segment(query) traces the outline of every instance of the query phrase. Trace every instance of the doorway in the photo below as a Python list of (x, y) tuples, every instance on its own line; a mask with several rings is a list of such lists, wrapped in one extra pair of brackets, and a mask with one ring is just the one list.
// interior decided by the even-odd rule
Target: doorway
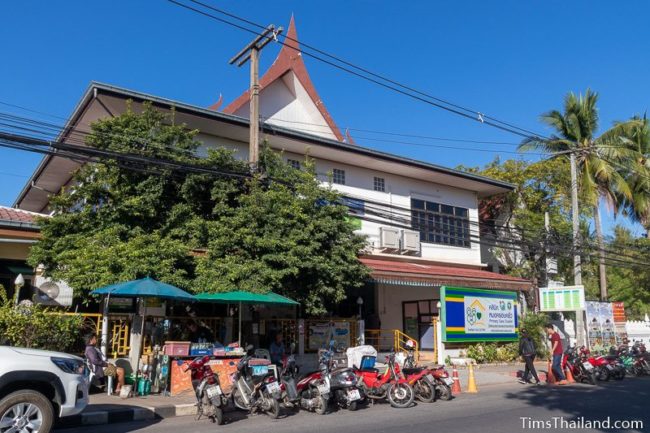
[(438, 299), (426, 299), (428, 300), (408, 301), (402, 302), (403, 318), (403, 332), (412, 337), (417, 339), (420, 349), (425, 350), (434, 350), (434, 335), (433, 318), (438, 316), (439, 312), (437, 307)]

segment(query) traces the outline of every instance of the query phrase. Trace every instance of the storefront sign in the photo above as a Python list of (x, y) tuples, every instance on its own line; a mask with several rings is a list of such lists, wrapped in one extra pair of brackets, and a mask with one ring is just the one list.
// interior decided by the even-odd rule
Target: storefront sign
[(540, 311), (545, 312), (574, 311), (580, 311), (585, 309), (584, 290), (584, 286), (558, 286), (556, 287), (543, 287), (539, 288), (540, 307)]
[(309, 324), (308, 348), (311, 350), (316, 350), (329, 347), (330, 341), (334, 340), (336, 345), (339, 346), (350, 347), (350, 323), (346, 321), (325, 321), (321, 322), (313, 322)]
[(616, 346), (616, 331), (614, 321), (613, 308), (612, 303), (606, 302), (600, 302), (586, 301), (586, 316), (589, 346), (591, 348), (600, 348), (607, 349), (612, 346)]
[(511, 292), (481, 289), (444, 286), (441, 289), (441, 323), (444, 342), (510, 341), (514, 341), (518, 339), (517, 330), (518, 321), (517, 314), (517, 292)]
[(612, 303), (613, 313), (613, 318), (615, 323), (625, 323), (626, 321), (626, 317), (625, 313), (624, 302), (614, 302)]

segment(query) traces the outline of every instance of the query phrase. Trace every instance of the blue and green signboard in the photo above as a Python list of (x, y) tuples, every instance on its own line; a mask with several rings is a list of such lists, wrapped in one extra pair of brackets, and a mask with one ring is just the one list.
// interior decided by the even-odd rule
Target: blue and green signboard
[(446, 286), (442, 286), (441, 291), (441, 299), (442, 303), (441, 314), (442, 338), (445, 343), (464, 342), (501, 341), (514, 341), (518, 339), (517, 328), (518, 324), (517, 311), (517, 292)]

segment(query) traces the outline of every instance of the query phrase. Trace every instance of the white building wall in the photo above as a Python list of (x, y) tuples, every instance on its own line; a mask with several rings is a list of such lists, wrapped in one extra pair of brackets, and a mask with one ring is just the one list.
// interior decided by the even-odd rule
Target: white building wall
[(378, 312), (382, 329), (403, 329), (403, 318), (402, 303), (406, 301), (415, 301), (436, 299), (440, 298), (440, 288), (412, 286), (408, 287), (377, 283), (378, 299)]
[[(436, 184), (402, 176), (370, 170), (360, 167), (320, 159), (315, 161), (318, 178), (325, 184), (329, 184), (329, 176), (334, 168), (345, 170), (346, 185), (332, 184), (333, 188), (350, 197), (386, 204), (381, 213), (393, 212), (395, 224), (409, 227), (411, 198), (421, 199), (459, 207), (467, 208), (469, 212), (470, 230), (473, 240), (478, 239), (478, 200), (475, 192), (444, 185)], [(421, 243), (421, 258), (446, 263), (482, 267), (480, 245), (473, 241), (470, 248), (427, 243)], [(205, 144), (198, 150), (200, 154), (207, 155), (207, 148), (211, 146), (221, 146), (234, 150), (237, 158), (246, 159), (248, 152), (248, 144), (211, 135), (199, 134), (197, 138)], [(366, 235), (374, 253), (379, 253), (379, 227), (390, 225), (390, 218), (384, 223), (371, 222), (363, 220), (360, 233)], [(385, 192), (374, 191), (374, 176), (385, 178)], [(283, 158), (304, 161), (305, 156), (286, 152)], [(385, 220), (379, 216), (367, 214), (367, 218)], [(379, 206), (373, 203), (367, 203), (367, 207), (373, 206), (373, 211)], [(389, 206), (395, 206), (399, 208), (391, 211)]]

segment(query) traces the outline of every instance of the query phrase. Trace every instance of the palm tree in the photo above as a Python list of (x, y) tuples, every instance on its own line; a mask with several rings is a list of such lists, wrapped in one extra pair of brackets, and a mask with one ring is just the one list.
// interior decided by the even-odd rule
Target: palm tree
[(519, 148), (521, 150), (540, 150), (551, 155), (551, 158), (575, 158), (577, 169), (577, 181), (582, 197), (593, 210), (598, 245), (600, 288), (601, 299), (607, 300), (607, 286), (604, 243), (600, 210), (600, 198), (604, 199), (616, 210), (620, 209), (621, 199), (632, 200), (632, 193), (620, 168), (628, 162), (631, 151), (623, 145), (624, 137), (630, 126), (625, 122), (618, 123), (597, 137), (598, 123), (598, 114), (596, 106), (598, 98), (598, 94), (588, 89), (584, 95), (577, 95), (571, 92), (564, 97), (564, 112), (553, 110), (542, 115), (541, 120), (557, 131), (548, 140), (532, 137), (523, 141)]
[(639, 223), (645, 228), (647, 237), (650, 238), (650, 123), (645, 115), (642, 117), (636, 116), (626, 123), (627, 128), (625, 144), (627, 148), (634, 152), (634, 158), (630, 166), (627, 170), (622, 171), (631, 190), (631, 198), (629, 199), (622, 197), (620, 201), (624, 210), (622, 211), (634, 221)]

